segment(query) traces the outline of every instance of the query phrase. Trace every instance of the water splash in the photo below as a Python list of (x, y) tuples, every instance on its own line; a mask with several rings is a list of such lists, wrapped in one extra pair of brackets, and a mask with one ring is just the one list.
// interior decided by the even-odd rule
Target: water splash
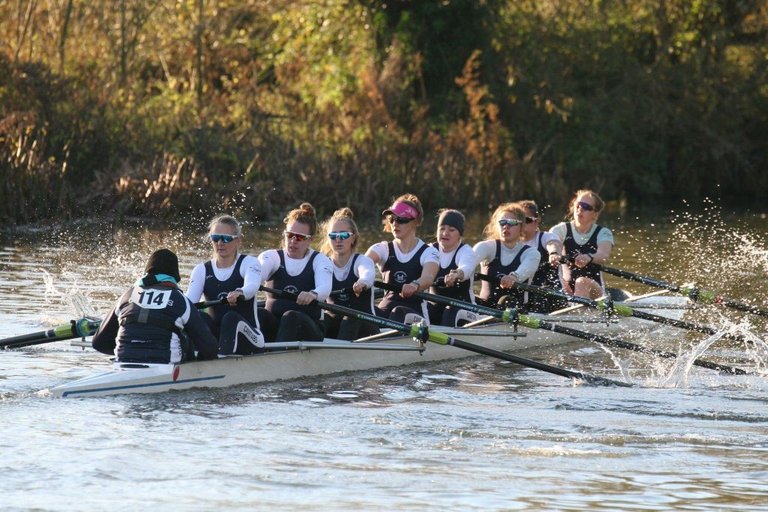
[(704, 213), (682, 213), (675, 215), (672, 219), (674, 230), (669, 242), (671, 250), (667, 252), (673, 257), (673, 266), (670, 270), (681, 280), (695, 281), (702, 288), (713, 289), (724, 295), (748, 289), (757, 291), (753, 295), (756, 303), (763, 302), (768, 293), (764, 278), (768, 269), (768, 248), (761, 244), (748, 227), (735, 222), (722, 212), (718, 205), (705, 203)]
[[(75, 280), (61, 280), (57, 281), (66, 285), (67, 289), (63, 290), (59, 287), (51, 274), (44, 269), (40, 269), (45, 287), (45, 303), (52, 304), (60, 303), (69, 305), (73, 314), (77, 317), (98, 317), (100, 316), (92, 304), (87, 295), (87, 291), (81, 281)], [(48, 319), (57, 324), (62, 322), (58, 319)]]
[[(729, 322), (723, 329), (691, 346), (688, 350), (680, 348), (678, 355), (671, 366), (666, 368), (660, 364), (655, 365), (655, 373), (659, 375), (656, 385), (660, 387), (669, 387), (682, 388), (690, 386), (691, 371), (695, 365), (696, 360), (705, 359), (742, 369), (754, 375), (749, 377), (755, 385), (763, 385), (753, 377), (768, 376), (768, 343), (752, 331), (752, 326), (746, 319), (738, 323)], [(711, 371), (712, 378), (707, 385), (716, 387), (722, 384), (717, 373)], [(726, 337), (730, 335), (741, 337), (744, 341), (736, 342)]]
[(633, 382), (629, 371), (630, 367), (630, 361), (621, 358), (605, 344), (595, 343), (596, 346), (606, 354), (611, 359), (615, 366), (620, 372), (623, 381), (629, 383)]
[(742, 234), (737, 237), (741, 242), (741, 251), (736, 252), (736, 262), (741, 264), (745, 267), (755, 266), (761, 268), (763, 274), (768, 275), (768, 249), (762, 247), (753, 234)]
[(712, 345), (723, 337), (723, 333), (718, 333), (703, 340), (696, 345), (689, 351), (680, 351), (672, 366), (667, 370), (667, 374), (662, 376), (657, 383), (659, 387), (670, 387), (679, 388), (688, 387), (689, 383), (689, 376), (696, 360), (702, 357)]

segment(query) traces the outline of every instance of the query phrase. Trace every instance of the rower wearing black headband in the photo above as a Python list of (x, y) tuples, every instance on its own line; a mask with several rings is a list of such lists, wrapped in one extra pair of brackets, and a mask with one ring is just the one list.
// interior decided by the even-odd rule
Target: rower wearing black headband
[[(463, 237), (465, 225), (465, 217), (459, 210), (445, 209), (440, 211), (437, 225), (436, 236), (437, 241), (431, 245), (439, 250), (440, 262), (435, 283), (430, 290), (431, 293), (448, 297), (471, 303), (475, 302), (473, 289), (475, 268), (477, 264), (477, 259), (472, 247), (463, 241)], [(440, 304), (432, 304), (428, 306), (431, 323), (440, 325), (457, 326), (476, 319), (474, 314), (467, 311)]]

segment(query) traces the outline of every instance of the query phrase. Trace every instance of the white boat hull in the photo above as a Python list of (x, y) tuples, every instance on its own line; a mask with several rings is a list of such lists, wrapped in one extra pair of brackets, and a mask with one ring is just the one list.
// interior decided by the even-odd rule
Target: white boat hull
[[(51, 388), (51, 395), (58, 397), (100, 396), (131, 393), (153, 393), (196, 388), (214, 388), (374, 369), (473, 356), (473, 352), (454, 347), (430, 343), (423, 345), (406, 337), (394, 337), (381, 340), (352, 342), (336, 340), (321, 342), (295, 342), (267, 345), (279, 349), (249, 356), (222, 356), (215, 360), (190, 362), (179, 364), (144, 364), (114, 363), (111, 369), (82, 379)], [(434, 328), (464, 341), (515, 354), (536, 348), (573, 342), (578, 338), (546, 330), (520, 327), (516, 332), (511, 325), (496, 323), (470, 328)], [(634, 318), (625, 318), (608, 322), (586, 309), (577, 314), (541, 316), (548, 321), (584, 331), (621, 338), (638, 333), (648, 334), (666, 328), (660, 324)], [(680, 319), (684, 311), (682, 307), (687, 300), (683, 297), (653, 297), (654, 304), (669, 304), (669, 309), (654, 309), (654, 314)], [(632, 305), (639, 308), (641, 302)]]

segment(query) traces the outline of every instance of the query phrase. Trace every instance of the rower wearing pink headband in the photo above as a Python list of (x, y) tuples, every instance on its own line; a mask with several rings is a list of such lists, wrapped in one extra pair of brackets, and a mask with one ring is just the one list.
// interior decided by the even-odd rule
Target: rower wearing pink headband
[(439, 265), (439, 255), (436, 249), (428, 245), (416, 236), (416, 232), (423, 219), (423, 209), (418, 197), (412, 194), (404, 194), (396, 199), (391, 206), (382, 212), (385, 232), (392, 232), (393, 241), (382, 241), (370, 247), (366, 253), (379, 268), (385, 282), (400, 287), (400, 292), (388, 291), (376, 308), (377, 315), (401, 322), (419, 318), (428, 319), (427, 305), (424, 301), (412, 296), (417, 292), (429, 289), (435, 279)]
[(400, 201), (396, 201), (391, 207), (383, 211), (382, 214), (384, 216), (393, 215), (397, 217), (413, 219), (420, 219), (420, 212), (416, 207), (412, 206), (406, 202)]

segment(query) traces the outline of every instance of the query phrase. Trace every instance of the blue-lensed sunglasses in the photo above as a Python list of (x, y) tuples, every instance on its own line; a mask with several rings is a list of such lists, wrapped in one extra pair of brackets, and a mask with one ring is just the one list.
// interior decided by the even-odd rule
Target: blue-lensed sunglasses
[(347, 231), (343, 231), (341, 232), (332, 232), (328, 233), (328, 237), (333, 241), (339, 239), (343, 241), (348, 239), (354, 234), (352, 233)]
[(231, 242), (235, 239), (239, 237), (239, 235), (221, 234), (210, 234), (209, 236), (210, 240), (214, 243), (223, 242), (225, 245)]

